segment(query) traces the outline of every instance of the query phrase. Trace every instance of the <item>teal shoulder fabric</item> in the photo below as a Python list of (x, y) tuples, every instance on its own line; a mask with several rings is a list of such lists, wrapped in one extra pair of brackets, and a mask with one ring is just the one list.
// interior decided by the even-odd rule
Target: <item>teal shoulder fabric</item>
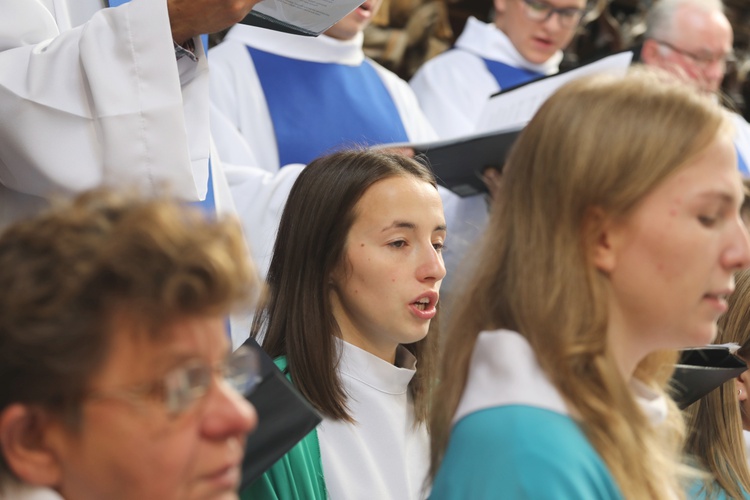
[(605, 464), (590, 444), (577, 424), (567, 416), (548, 410), (526, 406), (513, 405), (480, 410), (463, 418), (454, 426), (446, 454), (433, 484), (430, 499), (435, 500), (483, 499), (584, 500), (622, 500), (622, 496)]
[[(327, 496), (324, 479), (317, 431), (313, 430), (257, 480), (240, 494), (241, 500), (283, 500), (296, 499), (325, 500)], [(276, 365), (283, 371), (288, 367), (285, 357), (280, 357), (275, 360)]]
[[(687, 498), (690, 500), (732, 500), (733, 497), (729, 497), (726, 492), (717, 484), (712, 488), (709, 494), (702, 481), (698, 481), (688, 489)], [(745, 500), (750, 500), (750, 494), (743, 491), (743, 495), (741, 498)]]

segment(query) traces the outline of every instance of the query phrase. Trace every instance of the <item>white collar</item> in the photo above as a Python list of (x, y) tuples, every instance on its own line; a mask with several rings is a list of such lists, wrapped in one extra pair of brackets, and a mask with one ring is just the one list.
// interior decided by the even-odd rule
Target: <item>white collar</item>
[(0, 488), (0, 500), (63, 500), (63, 497), (53, 490), (45, 487), (31, 485), (14, 481), (9, 481)]
[[(567, 406), (556, 387), (551, 383), (539, 365), (535, 354), (525, 337), (516, 332), (508, 330), (481, 332), (477, 339), (472, 356), (465, 388), (453, 420), (454, 424), (463, 417), (471, 413), (487, 408), (514, 404), (535, 407), (549, 410), (565, 415), (570, 415)], [(649, 420), (655, 425), (661, 424), (667, 418), (668, 408), (665, 396), (656, 392), (640, 381), (632, 379), (629, 384), (636, 401)]]
[(472, 53), (480, 57), (501, 62), (511, 66), (521, 68), (545, 75), (550, 75), (558, 72), (560, 63), (564, 54), (559, 50), (549, 59), (541, 64), (536, 64), (527, 60), (520, 54), (507, 36), (493, 24), (482, 22), (470, 16), (462, 33), (456, 41), (455, 46)]
[(454, 423), (469, 414), (485, 408), (515, 404), (541, 408), (567, 415), (568, 410), (558, 391), (549, 380), (538, 364), (536, 356), (527, 340), (516, 332), (508, 330), (481, 332), (476, 341), (470, 364), (466, 386), (453, 419)]
[(323, 35), (315, 37), (300, 36), (237, 23), (227, 34), (226, 39), (237, 41), (247, 46), (289, 58), (322, 63), (333, 63), (354, 66), (360, 65), (364, 59), (364, 53), (362, 49), (363, 35), (360, 31), (352, 40), (339, 40)]
[(338, 371), (371, 387), (381, 392), (389, 394), (403, 394), (408, 390), (408, 386), (416, 372), (417, 359), (403, 346), (397, 347), (396, 366), (368, 352), (337, 338), (337, 344), (340, 350), (340, 356)]
[(656, 392), (644, 383), (634, 378), (632, 378), (629, 384), (634, 397), (637, 403), (652, 425), (657, 426), (661, 424), (666, 420), (668, 413), (667, 401), (665, 396)]

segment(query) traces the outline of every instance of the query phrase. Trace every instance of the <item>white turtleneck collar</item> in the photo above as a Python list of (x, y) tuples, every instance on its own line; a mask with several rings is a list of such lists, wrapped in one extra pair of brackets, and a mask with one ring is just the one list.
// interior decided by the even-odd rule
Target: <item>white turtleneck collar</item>
[(552, 57), (542, 64), (536, 64), (529, 61), (520, 54), (507, 36), (492, 23), (484, 23), (473, 17), (470, 17), (462, 33), (457, 40), (455, 46), (483, 58), (501, 62), (511, 66), (524, 69), (546, 75), (550, 75), (558, 72), (560, 63), (563, 57), (562, 51), (558, 50)]
[(363, 36), (361, 32), (351, 40), (339, 40), (323, 35), (316, 37), (300, 36), (237, 23), (227, 34), (226, 38), (237, 41), (247, 46), (289, 58), (322, 63), (333, 63), (354, 66), (360, 65), (365, 57), (362, 48)]
[(396, 356), (396, 365), (392, 364), (366, 351), (344, 341), (340, 339), (337, 343), (341, 350), (338, 371), (345, 375), (381, 392), (388, 394), (403, 394), (408, 390), (408, 386), (416, 372), (417, 359), (404, 347), (398, 346)]

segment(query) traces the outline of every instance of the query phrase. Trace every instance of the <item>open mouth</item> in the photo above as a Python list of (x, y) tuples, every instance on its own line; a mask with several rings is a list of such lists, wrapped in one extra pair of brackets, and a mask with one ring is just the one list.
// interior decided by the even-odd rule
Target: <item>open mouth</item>
[(426, 297), (423, 297), (417, 301), (413, 303), (413, 304), (417, 309), (421, 311), (425, 311), (430, 305), (430, 299)]

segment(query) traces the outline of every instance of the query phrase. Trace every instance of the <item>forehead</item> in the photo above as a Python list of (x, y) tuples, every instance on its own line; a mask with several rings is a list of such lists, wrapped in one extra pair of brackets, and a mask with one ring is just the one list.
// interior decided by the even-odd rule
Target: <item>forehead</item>
[(731, 25), (725, 15), (717, 10), (709, 12), (688, 4), (680, 7), (675, 14), (672, 34), (682, 42), (694, 47), (703, 48), (707, 50), (731, 48), (733, 36)]
[(113, 321), (110, 345), (106, 359), (99, 373), (95, 376), (94, 385), (101, 387), (117, 387), (147, 381), (168, 371), (188, 361), (197, 359), (209, 363), (213, 363), (223, 358), (229, 350), (229, 342), (224, 330), (224, 317), (190, 317), (178, 320), (162, 327), (157, 337), (140, 325), (136, 324), (122, 315), (117, 315)]
[(378, 181), (368, 188), (357, 203), (355, 208), (356, 218), (352, 229), (366, 225), (378, 225), (386, 222), (390, 224), (393, 220), (409, 218), (427, 221), (434, 226), (445, 224), (442, 203), (436, 188), (429, 183), (412, 176), (395, 176)]
[(680, 202), (693, 200), (710, 199), (725, 200), (738, 207), (744, 198), (744, 189), (738, 169), (735, 150), (729, 130), (725, 130), (720, 132), (708, 146), (690, 159), (657, 187), (653, 192), (672, 196)]

